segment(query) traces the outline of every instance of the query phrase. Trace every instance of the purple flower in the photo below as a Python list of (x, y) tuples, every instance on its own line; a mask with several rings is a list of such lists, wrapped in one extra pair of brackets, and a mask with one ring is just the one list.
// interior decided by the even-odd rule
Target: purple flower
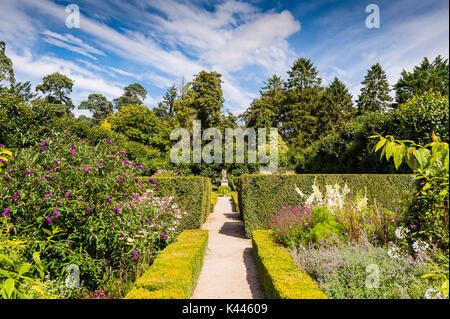
[(104, 160), (99, 160), (99, 163), (102, 163), (103, 161)]
[(16, 193), (13, 197), (12, 200), (16, 200), (20, 195), (20, 193)]
[(414, 230), (418, 229), (417, 228), (417, 226), (415, 225), (411, 225), (411, 229)]
[(120, 183), (123, 182), (122, 179), (116, 179), (116, 182)]
[(161, 233), (161, 236), (166, 239), (167, 239), (167, 236), (163, 233)]
[(152, 224), (148, 219), (144, 220), (150, 225), (148, 226), (152, 226)]
[(52, 219), (50, 217), (46, 217), (47, 222), (52, 223)]
[(10, 206), (9, 208), (8, 206), (2, 214), (3, 216), (7, 216), (5, 215), (8, 214), (10, 210)]
[(106, 197), (109, 202), (112, 202), (112, 200), (110, 196), (108, 196)]
[(422, 184), (422, 186), (426, 184), (425, 180), (424, 182), (423, 180), (420, 184), (421, 186)]
[(90, 168), (87, 166), (86, 165), (85, 172), (88, 172)]
[(52, 195), (49, 193), (45, 195), (45, 198), (48, 198)]
[(117, 206), (115, 208), (117, 212), (120, 212), (120, 208), (121, 207)]
[(73, 191), (69, 191), (67, 192), (66, 192), (65, 196), (66, 198), (70, 196), (72, 192)]
[(90, 207), (88, 206), (87, 205), (86, 209), (89, 214), (91, 211)]
[(88, 265), (90, 263), (86, 261), (86, 265)]
[(72, 246), (72, 243), (71, 242), (67, 242), (67, 245)]
[(55, 210), (57, 209), (53, 210), (55, 219), (58, 218), (59, 214), (57, 210)]
[(128, 154), (122, 151), (119, 151), (120, 154), (126, 155)]
[(24, 174), (26, 175), (33, 174), (33, 172), (31, 171), (25, 171)]
[(72, 142), (71, 147), (71, 149), (74, 150), (75, 148), (75, 146)]
[(106, 140), (107, 143), (111, 145), (112, 143), (112, 141), (108, 140)]
[(41, 143), (41, 147), (44, 148), (47, 143), (47, 140), (46, 140)]
[(155, 184), (157, 183), (156, 180), (155, 180), (152, 178), (148, 178), (149, 181)]
[(141, 183), (143, 182), (138, 181), (138, 183), (141, 187), (145, 186)]
[(140, 201), (140, 198), (136, 195), (132, 195), (132, 197), (136, 199), (138, 201)]
[(86, 254), (83, 253), (82, 256), (84, 258), (86, 258)]
[(133, 259), (136, 259), (137, 257), (137, 251), (135, 250), (133, 250)]
[(123, 239), (124, 235), (121, 231), (120, 236), (121, 237), (122, 237)]
[(60, 164), (56, 164), (54, 165), (50, 168), (54, 169), (58, 167), (59, 165)]
[(101, 166), (97, 165), (95, 165), (96, 168), (101, 169)]
[(71, 152), (72, 156), (75, 156), (76, 155), (75, 150), (72, 150)]
[(132, 164), (128, 161), (126, 160), (122, 160), (125, 161), (123, 162), (129, 165), (130, 165)]

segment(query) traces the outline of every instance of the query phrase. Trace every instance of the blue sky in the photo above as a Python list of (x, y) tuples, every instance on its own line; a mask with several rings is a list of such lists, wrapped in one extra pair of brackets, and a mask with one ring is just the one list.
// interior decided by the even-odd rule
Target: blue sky
[[(108, 1), (89, 0), (71, 1), (29, 0), (0, 0), (0, 40), (7, 42), (7, 55), (13, 60), (17, 81), (29, 80), (36, 86), (43, 76), (55, 72), (61, 72), (74, 80), (73, 101), (77, 104), (91, 93), (101, 93), (111, 99), (121, 95), (123, 87), (134, 82), (140, 82), (149, 92), (145, 104), (151, 108), (156, 105), (170, 84), (181, 85), (182, 79), (188, 81), (201, 70), (216, 71), (222, 74), (226, 110), (238, 114), (244, 111), (268, 77), (275, 73), (284, 78), (292, 62), (303, 56), (311, 59), (317, 67), (325, 85), (337, 76), (347, 84), (355, 99), (358, 95), (364, 75), (372, 64), (380, 62), (387, 73), (391, 86), (395, 83), (403, 69), (410, 70), (426, 56), (432, 59), (438, 55), (449, 58), (449, 3), (441, 0), (337, 1), (237, 1), (233, 0), (211, 1), (202, 0), (194, 1), (155, 0), (127, 1), (112, 0)], [(366, 15), (365, 8), (372, 2), (380, 7), (380, 28), (368, 29), (365, 24)], [(80, 7), (80, 28), (67, 28), (65, 22), (67, 17), (66, 6), (73, 3)], [(87, 111), (76, 111), (79, 116)]]

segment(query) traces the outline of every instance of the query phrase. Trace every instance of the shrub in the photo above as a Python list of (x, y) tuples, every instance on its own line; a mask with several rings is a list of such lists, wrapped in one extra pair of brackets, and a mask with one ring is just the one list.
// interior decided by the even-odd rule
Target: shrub
[(436, 286), (437, 282), (433, 280), (426, 280), (419, 278), (428, 271), (424, 261), (416, 260), (409, 256), (393, 258), (388, 255), (387, 249), (379, 247), (358, 245), (354, 246), (335, 246), (326, 248), (322, 247), (293, 250), (292, 252), (296, 264), (309, 274), (329, 298), (344, 299), (355, 299), (366, 298), (373, 299), (424, 298), (426, 290)]
[(158, 193), (160, 197), (173, 197), (179, 208), (189, 213), (181, 220), (179, 230), (194, 229), (198, 229), (204, 222), (210, 211), (211, 199), (211, 184), (209, 178), (189, 176), (191, 177), (156, 177), (154, 178), (142, 177), (138, 179), (144, 183), (151, 183), (152, 180), (158, 183)]
[[(91, 289), (97, 288), (110, 273), (122, 273), (124, 281), (141, 271), (142, 265), (151, 261), (155, 250), (165, 247), (178, 232), (162, 234), (169, 227), (164, 222), (156, 227), (149, 224), (156, 221), (164, 208), (157, 202), (152, 201), (145, 206), (137, 204), (147, 189), (136, 177), (143, 167), (128, 161), (126, 153), (117, 148), (110, 140), (94, 146), (65, 134), (55, 134), (35, 146), (21, 150), (17, 155), (17, 159), (10, 161), (0, 182), (0, 210), (11, 218), (13, 234), (27, 237), (27, 255), (39, 250), (46, 269), (52, 279), (60, 279), (66, 266), (74, 264), (79, 266), (82, 285)], [(48, 235), (58, 229), (58, 234), (48, 246), (42, 246)]]
[(162, 252), (158, 256), (152, 265), (136, 282), (132, 290), (127, 294), (125, 298), (130, 299), (189, 299), (194, 290), (203, 264), (203, 260), (208, 240), (208, 230), (188, 230), (179, 235), (176, 242), (171, 244)]
[(343, 184), (347, 184), (351, 191), (350, 196), (354, 197), (359, 193), (367, 194), (368, 200), (372, 201), (376, 200), (377, 205), (391, 211), (398, 212), (402, 208), (397, 206), (399, 201), (405, 195), (412, 192), (413, 188), (410, 175), (375, 175), (365, 174), (361, 175), (351, 174), (304, 174), (300, 175), (243, 175), (239, 178), (238, 189), (239, 209), (243, 217), (248, 238), (254, 229), (269, 229), (270, 215), (276, 213), (285, 205), (297, 205), (300, 200), (300, 196), (295, 189), (296, 185), (300, 191), (304, 193), (308, 193), (311, 187), (315, 182), (323, 193), (325, 185)]
[(262, 284), (265, 290), (266, 296), (273, 299), (322, 299), (327, 297), (317, 286), (309, 276), (299, 267), (295, 265), (292, 257), (286, 248), (280, 246), (274, 242), (273, 232), (269, 230), (256, 230), (252, 232), (252, 244), (258, 270)]
[(229, 186), (223, 185), (218, 187), (218, 193), (223, 196), (229, 196), (230, 192), (231, 192), (231, 188)]

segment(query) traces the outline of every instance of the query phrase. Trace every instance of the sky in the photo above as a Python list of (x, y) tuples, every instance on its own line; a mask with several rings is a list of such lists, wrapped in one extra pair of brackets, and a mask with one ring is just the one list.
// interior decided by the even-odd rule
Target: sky
[[(246, 109), (269, 77), (275, 74), (286, 80), (288, 71), (295, 60), (301, 57), (309, 58), (317, 68), (323, 84), (328, 85), (335, 76), (346, 83), (355, 100), (360, 91), (361, 83), (370, 66), (379, 62), (387, 73), (389, 84), (394, 85), (403, 69), (410, 71), (426, 57), (433, 59), (438, 55), (449, 58), (449, 2), (441, 0), (335, 1), (331, 0), (295, 1), (177, 0), (104, 0), (55, 1), (47, 0), (0, 0), (0, 40), (6, 41), (6, 52), (13, 62), (17, 82), (30, 80), (34, 86), (41, 83), (42, 77), (55, 72), (60, 72), (74, 80), (72, 99), (76, 106), (91, 93), (101, 93), (111, 100), (121, 95), (126, 85), (137, 82), (143, 85), (149, 93), (143, 104), (151, 108), (156, 106), (168, 87), (190, 81), (202, 70), (219, 72), (222, 76), (222, 87), (225, 99), (224, 110), (238, 115)], [(379, 7), (380, 28), (367, 28), (365, 20), (373, 12), (365, 12), (368, 4), (375, 4)], [(68, 10), (68, 5), (76, 5), (80, 11), (79, 27), (69, 28), (73, 11)], [(88, 114), (88, 111), (76, 110), (75, 115)]]

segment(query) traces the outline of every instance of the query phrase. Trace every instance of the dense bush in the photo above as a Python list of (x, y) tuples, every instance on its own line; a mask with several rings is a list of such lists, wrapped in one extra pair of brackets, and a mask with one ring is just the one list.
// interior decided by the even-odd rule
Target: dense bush
[(256, 230), (252, 232), (252, 244), (258, 270), (263, 287), (268, 298), (277, 299), (323, 299), (327, 297), (317, 286), (309, 276), (299, 267), (295, 265), (292, 257), (286, 248), (279, 246), (274, 240), (272, 231), (268, 230)]
[[(191, 176), (193, 177), (154, 177), (158, 185), (158, 194), (162, 197), (174, 197), (174, 200), (180, 209), (189, 213), (180, 223), (179, 230), (192, 229), (198, 229), (206, 219), (210, 211), (211, 195), (211, 184), (208, 178)], [(148, 181), (153, 179), (153, 178), (143, 177), (139, 179), (144, 183), (152, 183)]]
[(369, 201), (375, 200), (378, 206), (390, 211), (398, 211), (402, 209), (399, 206), (401, 198), (408, 193), (413, 191), (413, 187), (410, 175), (378, 175), (364, 174), (360, 175), (352, 174), (318, 174), (316, 175), (310, 174), (300, 175), (244, 175), (239, 178), (238, 188), (239, 204), (239, 208), (244, 220), (247, 236), (249, 237), (253, 229), (269, 229), (270, 215), (276, 213), (285, 205), (297, 205), (301, 198), (296, 190), (296, 186), (302, 193), (309, 193), (312, 185), (316, 184), (324, 192), (325, 185), (331, 185), (338, 184), (342, 185), (347, 184), (351, 191), (351, 197), (361, 193), (367, 195)]
[(393, 258), (388, 255), (386, 248), (359, 245), (355, 246), (344, 246), (309, 248), (292, 251), (296, 263), (311, 276), (328, 297), (339, 299), (358, 299), (362, 298), (375, 299), (402, 299), (406, 298), (423, 299), (427, 290), (436, 287), (436, 280), (419, 278), (429, 271), (423, 261), (414, 259), (409, 256)]
[(189, 299), (194, 290), (203, 264), (203, 260), (208, 241), (208, 230), (188, 230), (181, 233), (178, 237), (176, 242), (166, 247), (158, 256), (150, 268), (135, 282), (134, 287), (126, 296), (127, 299)]
[[(61, 279), (67, 266), (73, 263), (79, 267), (82, 286), (93, 289), (103, 284), (107, 276), (119, 276), (125, 282), (140, 272), (143, 264), (150, 262), (156, 250), (165, 247), (178, 233), (177, 224), (181, 218), (181, 212), (173, 203), (167, 207), (151, 193), (146, 193), (147, 189), (136, 177), (142, 169), (140, 165), (129, 162), (124, 151), (118, 149), (110, 140), (94, 146), (65, 134), (56, 134), (48, 137), (40, 143), (30, 148), (24, 148), (16, 154), (16, 159), (8, 163), (0, 180), (0, 211), (11, 219), (11, 234), (27, 237), (27, 250), (24, 254), (29, 257), (35, 251), (40, 251), (47, 272), (52, 279)], [(55, 232), (51, 244), (43, 246), (48, 236)]]

